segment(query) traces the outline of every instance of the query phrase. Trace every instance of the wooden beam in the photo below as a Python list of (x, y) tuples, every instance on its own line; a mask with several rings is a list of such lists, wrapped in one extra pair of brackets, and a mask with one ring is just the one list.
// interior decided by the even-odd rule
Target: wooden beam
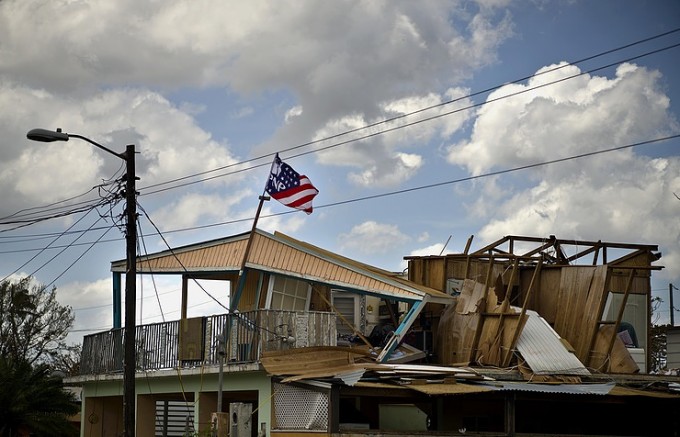
[(468, 239), (466, 243), (466, 245), (463, 254), (467, 255), (471, 246), (472, 242), (474, 236), (472, 234)]
[[(611, 354), (615, 340), (616, 340), (618, 329), (620, 325), (623, 316), (634, 277), (635, 273), (635, 269), (631, 269), (626, 286), (622, 302), (615, 322), (613, 331), (610, 339), (605, 357), (608, 358)], [(611, 362), (608, 359), (607, 362)]]
[[(508, 310), (513, 281), (518, 269), (519, 261), (516, 257), (513, 264), (508, 285), (506, 288), (504, 298), (500, 308), (500, 312), (498, 320), (498, 324), (492, 347), (497, 343), (501, 352), (499, 358), (500, 360), (504, 359), (503, 342), (504, 323), (504, 319)], [(514, 313), (507, 314), (507, 316), (520, 316)]]
[(552, 238), (547, 241), (547, 242), (536, 248), (530, 251), (523, 254), (523, 256), (531, 256), (543, 251), (544, 250), (548, 248), (553, 247), (555, 244), (555, 240), (556, 239)]
[(494, 263), (494, 258), (490, 256), (489, 263), (485, 283), (484, 291), (483, 296), (481, 300), (482, 309), (478, 313), (480, 317), (479, 322), (477, 326), (471, 347), (470, 352), (470, 360), (476, 363), (477, 359), (476, 355), (480, 338), (483, 330), (484, 322), (484, 315), (483, 315), (486, 311), (487, 302), (488, 298), (488, 291), (490, 287), (491, 277), (493, 269)]
[(509, 241), (510, 237), (506, 236), (501, 239), (482, 248), (474, 252), (473, 254), (483, 254), (492, 249), (508, 241)]
[(340, 311), (338, 311), (320, 290), (316, 287), (312, 285), (312, 288), (332, 310), (350, 329), (352, 329), (353, 333), (359, 336), (362, 340), (369, 348), (373, 347), (366, 337), (353, 325), (342, 315)]

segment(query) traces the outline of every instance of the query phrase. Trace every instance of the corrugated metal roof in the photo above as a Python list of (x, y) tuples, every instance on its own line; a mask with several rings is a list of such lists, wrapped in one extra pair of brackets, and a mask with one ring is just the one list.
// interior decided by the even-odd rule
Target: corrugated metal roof
[[(445, 293), (398, 278), (396, 274), (349, 259), (309, 244), (279, 233), (273, 235), (260, 230), (255, 230), (246, 264), (249, 268), (287, 275), (351, 290), (355, 290), (403, 300), (422, 300), (426, 296), (430, 302), (449, 303), (454, 299)], [(162, 273), (181, 274), (191, 272), (234, 272), (240, 269), (250, 233), (245, 233), (221, 239), (213, 240), (138, 257), (137, 268), (138, 273)], [(126, 260), (112, 262), (111, 272), (124, 272), (126, 268)]]
[(615, 388), (615, 383), (570, 384), (544, 384), (520, 382), (503, 382), (499, 381), (489, 382), (484, 381), (480, 382), (474, 382), (473, 384), (484, 386), (499, 391), (516, 391), (531, 392), (548, 393), (577, 394), (607, 395)]
[(577, 375), (586, 376), (591, 374), (574, 354), (567, 349), (556, 332), (536, 311), (527, 310), (528, 319), (519, 337), (516, 347), (529, 366), (535, 374), (546, 374)]
[(428, 395), (455, 395), (486, 392), (490, 391), (494, 391), (494, 388), (488, 387), (482, 385), (463, 383), (448, 383), (444, 382), (444, 383), (413, 384), (403, 386)]

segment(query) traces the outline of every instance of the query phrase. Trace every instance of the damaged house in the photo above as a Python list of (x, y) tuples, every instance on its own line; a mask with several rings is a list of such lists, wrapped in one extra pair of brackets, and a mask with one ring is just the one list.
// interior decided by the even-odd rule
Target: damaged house
[[(648, 375), (650, 358), (651, 274), (662, 267), (655, 264), (660, 255), (656, 246), (509, 236), (472, 253), (470, 239), (464, 253), (408, 258), (407, 273), (393, 273), (352, 260), (279, 233), (255, 231), (139, 257), (136, 269), (140, 275), (172, 274), (182, 276), (182, 312), (180, 320), (138, 326), (136, 332), (136, 436), (206, 435), (259, 436), (325, 435), (329, 436), (402, 435), (678, 435), (680, 406), (679, 377)], [(121, 276), (125, 271), (125, 261), (113, 261), (114, 329), (84, 337), (80, 375), (68, 383), (82, 386), (82, 436), (119, 435), (123, 428), (122, 379)], [(229, 313), (187, 318), (188, 282), (194, 280), (223, 281), (230, 292)]]

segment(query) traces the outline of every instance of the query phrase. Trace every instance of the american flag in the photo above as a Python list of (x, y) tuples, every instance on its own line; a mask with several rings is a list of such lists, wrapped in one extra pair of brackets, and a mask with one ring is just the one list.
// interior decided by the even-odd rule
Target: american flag
[(266, 191), (275, 199), (285, 205), (293, 208), (302, 210), (308, 214), (312, 214), (312, 200), (319, 192), (312, 184), (308, 177), (298, 173), (290, 166), (282, 161), (276, 153), (266, 188)]

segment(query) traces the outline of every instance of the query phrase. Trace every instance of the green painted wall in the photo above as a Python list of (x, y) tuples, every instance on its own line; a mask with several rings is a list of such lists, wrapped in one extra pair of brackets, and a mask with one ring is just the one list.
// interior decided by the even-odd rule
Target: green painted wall
[[(195, 410), (195, 430), (201, 431), (209, 427), (210, 414), (216, 409), (219, 377), (217, 373), (207, 373), (198, 368), (188, 371), (168, 371), (137, 373), (136, 383), (137, 437), (153, 437), (155, 401), (164, 399), (181, 400), (191, 403)], [(82, 382), (82, 416), (81, 437), (100, 437), (109, 436), (107, 429), (118, 429), (122, 420), (122, 404), (123, 384), (121, 379)], [(223, 373), (223, 411), (229, 412), (229, 402), (248, 402), (253, 404), (253, 417), (257, 417), (257, 422), (253, 421), (253, 427), (259, 429), (264, 422), (268, 435), (271, 429), (272, 395), (271, 380), (265, 371), (250, 371), (228, 372)]]

